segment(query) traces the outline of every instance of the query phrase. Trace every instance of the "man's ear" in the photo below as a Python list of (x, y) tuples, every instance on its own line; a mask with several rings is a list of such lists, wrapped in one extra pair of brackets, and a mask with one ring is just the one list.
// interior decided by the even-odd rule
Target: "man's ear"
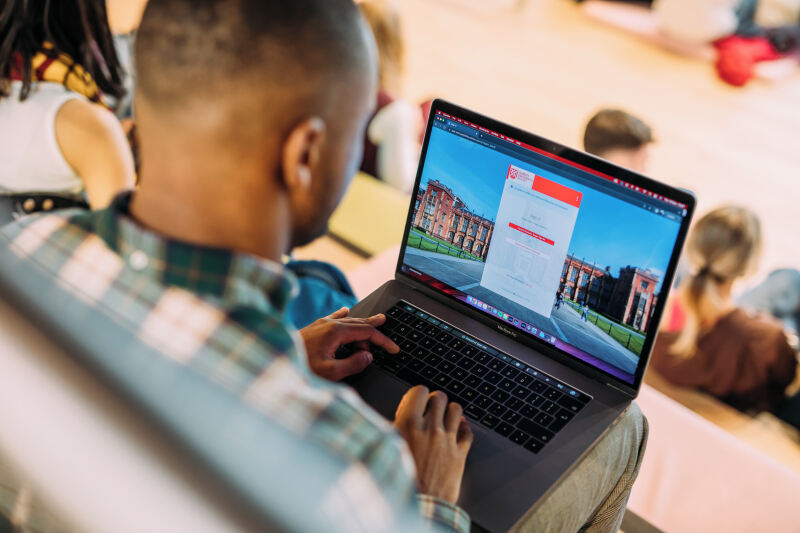
[(295, 126), (289, 134), (283, 146), (282, 161), (282, 170), (284, 185), (290, 194), (298, 193), (307, 195), (312, 189), (312, 170), (317, 168), (321, 157), (325, 139), (326, 127), (324, 120), (319, 117), (312, 117), (301, 122)]

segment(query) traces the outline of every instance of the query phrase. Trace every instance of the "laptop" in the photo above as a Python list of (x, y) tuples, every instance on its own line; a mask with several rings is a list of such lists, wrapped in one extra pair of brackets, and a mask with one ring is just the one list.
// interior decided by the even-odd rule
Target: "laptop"
[(476, 436), (466, 466), (460, 501), (478, 527), (493, 532), (506, 531), (543, 499), (625, 411), (637, 396), (696, 202), (694, 196), (592, 156), (438, 99), (431, 109), (395, 277), (351, 309), (354, 316), (388, 315), (382, 330), (402, 348), (400, 354), (374, 353), (374, 365), (349, 381), (369, 404), (391, 420), (402, 394), (418, 383), (444, 391), (462, 406)]

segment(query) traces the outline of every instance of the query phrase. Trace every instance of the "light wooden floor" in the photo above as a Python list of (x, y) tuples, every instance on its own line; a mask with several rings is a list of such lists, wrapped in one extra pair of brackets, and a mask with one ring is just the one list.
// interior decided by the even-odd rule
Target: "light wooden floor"
[[(747, 205), (762, 215), (766, 241), (762, 273), (779, 266), (800, 266), (800, 241), (797, 237), (800, 198), (800, 75), (779, 84), (754, 83), (743, 89), (730, 88), (717, 80), (711, 65), (667, 53), (584, 18), (574, 4), (566, 0), (529, 0), (525, 10), (513, 10), (514, 0), (403, 0), (396, 2), (405, 19), (409, 51), (407, 95), (415, 99), (440, 96), (566, 144), (578, 145), (584, 122), (593, 111), (603, 106), (621, 106), (647, 119), (655, 129), (659, 140), (650, 166), (653, 177), (697, 192), (701, 212), (728, 202)], [(347, 269), (360, 259), (329, 243), (317, 251), (318, 242), (300, 253), (328, 259)]]

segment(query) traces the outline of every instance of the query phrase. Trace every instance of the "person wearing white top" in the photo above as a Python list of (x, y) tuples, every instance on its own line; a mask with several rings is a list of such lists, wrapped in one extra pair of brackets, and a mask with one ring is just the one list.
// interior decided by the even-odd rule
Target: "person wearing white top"
[[(105, 207), (120, 190), (133, 187), (135, 174), (132, 154), (121, 126), (111, 111), (100, 104), (104, 95), (114, 98), (122, 96), (121, 72), (110, 34), (103, 0), (65, 0), (56, 7), (44, 0), (9, 0), (0, 17), (0, 27), (10, 30), (0, 37), (0, 50), (11, 50), (6, 55), (0, 54), (0, 194), (31, 193), (86, 197), (91, 207)], [(42, 17), (32, 18), (23, 16), (25, 9), (43, 13)], [(39, 37), (45, 34), (44, 27), (48, 27), (52, 42), (43, 42)], [(30, 50), (30, 42), (42, 42), (40, 49)], [(78, 14), (85, 15), (88, 24), (81, 23)]]

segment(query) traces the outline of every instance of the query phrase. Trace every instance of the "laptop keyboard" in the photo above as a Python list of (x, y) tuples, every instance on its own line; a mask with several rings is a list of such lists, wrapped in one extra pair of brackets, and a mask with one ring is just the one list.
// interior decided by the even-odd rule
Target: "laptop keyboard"
[(592, 398), (588, 395), (485, 344), (405, 302), (399, 302), (386, 312), (387, 322), (378, 329), (391, 338), (401, 349), (400, 353), (393, 355), (377, 349), (373, 354), (375, 363), (412, 386), (422, 384), (433, 390), (444, 390), (450, 399), (462, 405), (466, 416), (534, 453), (541, 451)]

